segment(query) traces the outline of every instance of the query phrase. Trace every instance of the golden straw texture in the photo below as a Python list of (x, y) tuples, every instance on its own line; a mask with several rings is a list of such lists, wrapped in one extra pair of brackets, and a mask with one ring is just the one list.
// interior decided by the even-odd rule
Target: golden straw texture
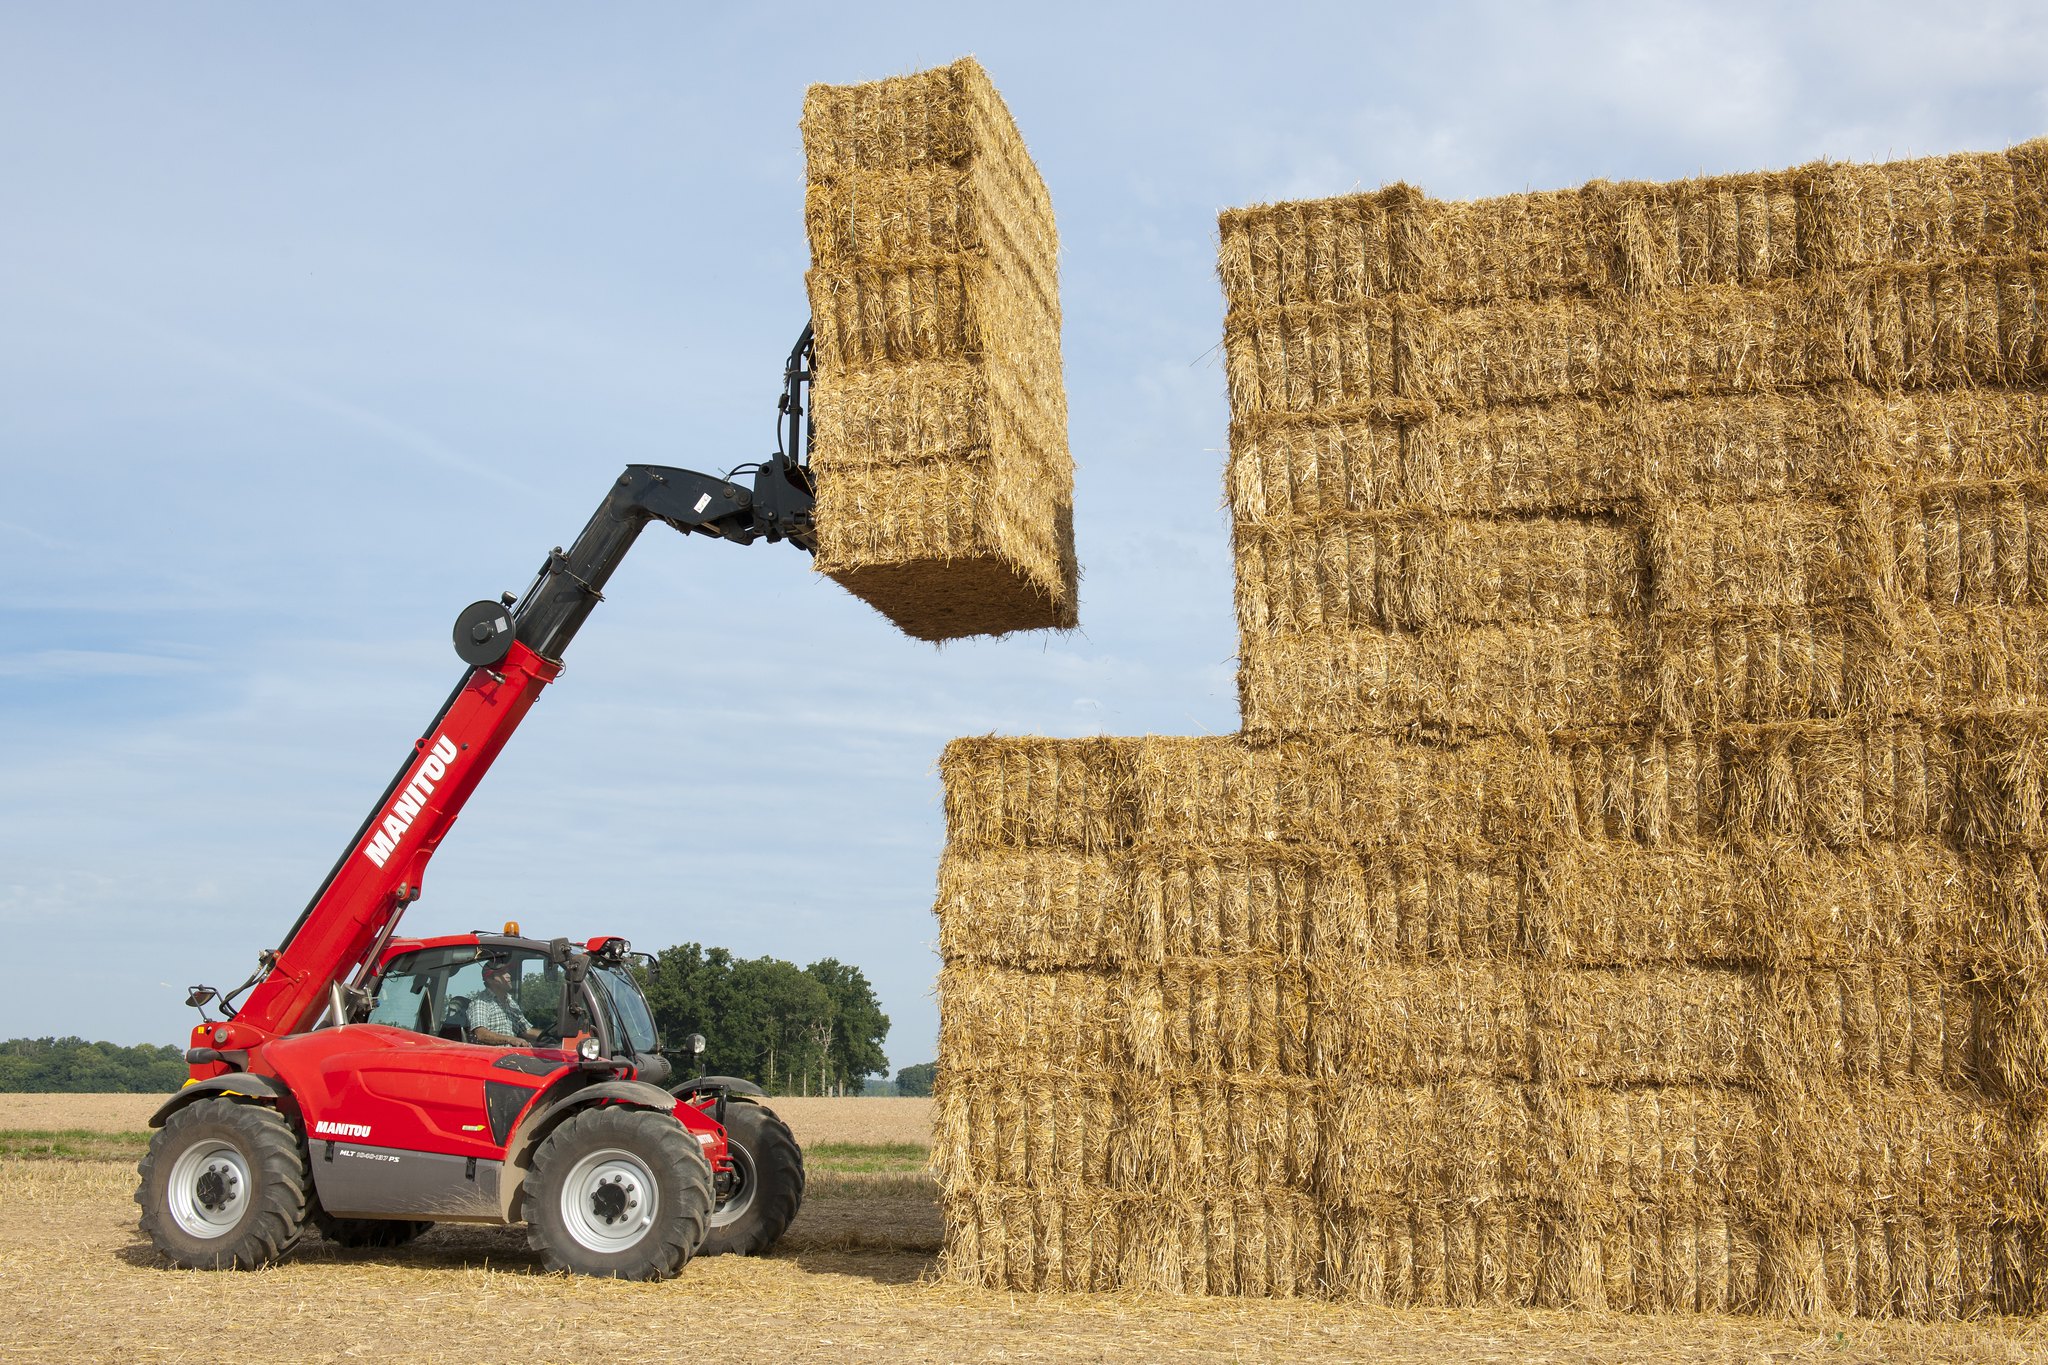
[(978, 63), (966, 58), (947, 67), (863, 85), (810, 87), (801, 117), (807, 168), (806, 223), (814, 263), (807, 277), (816, 349), (813, 467), (817, 477), (818, 566), (916, 638), (934, 640), (1076, 624), (1078, 571), (1072, 532), (1072, 475), (1060, 354), (1056, 235), (1049, 196), (1002, 101)]
[(2048, 209), (2048, 142), (2003, 153), (1439, 203), (1412, 189), (1227, 212), (1221, 223), (1243, 734), (1221, 738), (956, 739), (941, 758), (948, 826), (937, 904), (943, 960), (938, 1157), (950, 1274), (1004, 1287), (1316, 1296), (1374, 1304), (1957, 1317), (2048, 1309)]

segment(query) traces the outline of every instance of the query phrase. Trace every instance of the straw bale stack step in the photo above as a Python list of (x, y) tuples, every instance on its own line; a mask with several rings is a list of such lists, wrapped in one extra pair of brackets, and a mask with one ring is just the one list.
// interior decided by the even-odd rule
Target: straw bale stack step
[(1050, 199), (1002, 100), (978, 64), (965, 58), (948, 67), (864, 85), (810, 88), (802, 117), (807, 169), (806, 224), (814, 262), (807, 278), (816, 348), (814, 469), (818, 481), (816, 566), (917, 638), (929, 640), (1076, 625), (1078, 567), (1072, 539), (1072, 475), (1059, 344), (1057, 240)]
[(1664, 184), (1594, 182), (1582, 188), (1459, 203), (1433, 201), (1407, 185), (1341, 198), (1228, 210), (1221, 217), (1220, 271), (1230, 299), (1257, 306), (1297, 303), (1343, 305), (1392, 294), (1411, 295), (1442, 305), (1529, 301), (1570, 294), (1643, 293), (1663, 288), (1762, 283), (1882, 264), (1941, 264), (2012, 251), (2048, 251), (2048, 141), (2034, 141), (2003, 152), (1968, 154), (1867, 166), (1822, 163), (1777, 173), (1732, 175)]
[(2048, 1310), (2048, 507), (2048, 142), (1995, 154), (1440, 204), (1409, 188), (1222, 216), (1242, 733), (1230, 737), (955, 741), (941, 759), (949, 835), (939, 877), (942, 1034), (937, 1152), (952, 1274), (1005, 1287), (1321, 1296), (1375, 1304), (1946, 1316)]

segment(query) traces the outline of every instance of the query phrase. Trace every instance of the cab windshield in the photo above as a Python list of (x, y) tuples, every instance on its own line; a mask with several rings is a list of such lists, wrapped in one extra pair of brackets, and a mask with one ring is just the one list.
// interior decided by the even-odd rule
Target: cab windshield
[(614, 1019), (623, 1032), (618, 1040), (636, 1054), (655, 1054), (659, 1048), (657, 1030), (638, 985), (623, 968), (615, 966), (596, 966), (590, 975), (608, 1002)]

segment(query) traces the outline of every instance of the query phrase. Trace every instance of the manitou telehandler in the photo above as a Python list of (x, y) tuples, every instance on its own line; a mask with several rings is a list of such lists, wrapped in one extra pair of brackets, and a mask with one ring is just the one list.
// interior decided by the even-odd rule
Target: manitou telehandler
[(644, 1280), (671, 1275), (697, 1253), (765, 1251), (794, 1218), (803, 1194), (802, 1152), (751, 1083), (703, 1075), (674, 1084), (623, 938), (529, 940), (517, 928), (407, 941), (392, 936), (442, 838), (546, 684), (619, 563), (649, 522), (746, 545), (760, 539), (815, 550), (806, 391), (812, 374), (809, 326), (786, 362), (776, 455), (721, 477), (651, 465), (627, 466), (569, 550), (552, 550), (525, 594), (476, 603), (457, 616), (453, 639), (465, 673), (277, 949), (261, 952), (256, 973), (225, 996), (196, 986), (186, 1001), (202, 1013), (186, 1055), (192, 1078), (156, 1111), (137, 1195), (141, 1226), (162, 1254), (183, 1267), (252, 1268), (279, 1258), (309, 1224), (343, 1245), (397, 1246), (437, 1221), (525, 1225), (548, 1268)]

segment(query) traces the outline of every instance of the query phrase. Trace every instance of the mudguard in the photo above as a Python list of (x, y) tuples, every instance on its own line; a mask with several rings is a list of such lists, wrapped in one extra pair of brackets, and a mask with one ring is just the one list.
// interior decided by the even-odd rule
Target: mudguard
[(510, 1173), (501, 1184), (502, 1206), (506, 1221), (518, 1221), (513, 1215), (533, 1147), (559, 1120), (575, 1110), (603, 1101), (672, 1113), (677, 1103), (676, 1097), (661, 1088), (638, 1081), (610, 1080), (567, 1090), (552, 1099), (541, 1099), (518, 1125), (506, 1147), (504, 1167)]
[(187, 1105), (201, 1099), (224, 1094), (265, 1101), (274, 1101), (286, 1098), (288, 1093), (280, 1084), (268, 1078), (244, 1072), (236, 1072), (188, 1083), (185, 1087), (165, 1101), (151, 1116), (148, 1125), (151, 1129), (160, 1129), (171, 1115)]
[(721, 1090), (729, 1094), (753, 1097), (766, 1098), (768, 1093), (757, 1084), (742, 1078), (716, 1075), (703, 1075), (666, 1087), (671, 1094), (678, 1097), (708, 1091)]

